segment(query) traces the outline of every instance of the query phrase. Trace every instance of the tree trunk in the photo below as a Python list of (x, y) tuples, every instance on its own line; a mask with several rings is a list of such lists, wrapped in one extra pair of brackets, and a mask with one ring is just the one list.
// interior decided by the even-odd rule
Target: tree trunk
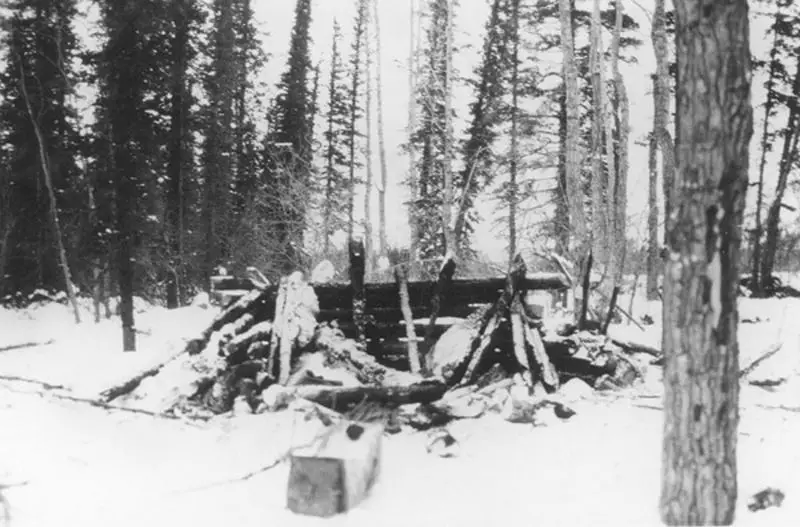
[(183, 245), (184, 197), (183, 185), (184, 139), (186, 123), (186, 105), (185, 101), (187, 61), (185, 56), (188, 43), (188, 23), (185, 12), (186, 6), (184, 0), (179, 0), (175, 9), (175, 33), (172, 43), (172, 86), (170, 116), (170, 134), (168, 171), (167, 210), (169, 221), (170, 263), (167, 280), (167, 307), (171, 309), (180, 307), (180, 282), (183, 275)]
[(789, 99), (788, 107), (789, 111), (787, 122), (786, 132), (783, 137), (783, 147), (780, 161), (778, 179), (776, 186), (775, 196), (768, 210), (765, 226), (766, 235), (763, 250), (763, 257), (760, 276), (761, 283), (760, 288), (763, 292), (769, 288), (774, 268), (779, 237), (780, 214), (789, 176), (797, 156), (799, 134), (797, 129), (800, 124), (800, 105), (797, 98), (800, 93), (800, 62), (798, 62), (792, 88), (793, 97)]
[(509, 250), (508, 257), (509, 267), (512, 263), (517, 253), (517, 225), (516, 221), (518, 193), (517, 172), (518, 140), (518, 83), (519, 61), (519, 6), (520, 0), (512, 0), (513, 38), (511, 64), (512, 69), (511, 88), (512, 99), (511, 112), (511, 137), (509, 171), (509, 185), (507, 198), (509, 210), (508, 222), (509, 228)]
[(378, 0), (373, 0), (373, 11), (376, 46), (376, 91), (378, 140), (381, 177), (378, 191), (379, 199), (378, 203), (379, 211), (378, 227), (379, 231), (379, 244), (377, 253), (382, 256), (386, 256), (388, 249), (386, 222), (386, 190), (388, 183), (388, 173), (384, 134), (382, 70), (382, 54)]
[(663, 323), (665, 407), (661, 500), (660, 505), (662, 520), (669, 525), (732, 524), (737, 496), (738, 358), (737, 303), (741, 232), (748, 180), (749, 155), (748, 147), (754, 126), (750, 98), (751, 59), (747, 0), (676, 0), (678, 85), (677, 112), (678, 165), (675, 207), (668, 231), (668, 255), (665, 270)]
[(623, 5), (621, 0), (617, 0), (615, 4), (616, 9), (615, 26), (612, 43), (611, 60), (611, 66), (615, 89), (615, 97), (614, 112), (618, 120), (618, 138), (617, 151), (613, 150), (613, 142), (609, 148), (609, 170), (613, 183), (609, 191), (609, 214), (611, 218), (613, 240), (610, 249), (614, 258), (612, 268), (614, 285), (618, 286), (622, 279), (625, 265), (627, 249), (627, 191), (628, 165), (628, 146), (630, 131), (630, 110), (625, 83), (619, 68), (619, 56), (623, 17)]
[(654, 92), (655, 101), (654, 116), (654, 124), (656, 140), (661, 151), (662, 161), (662, 179), (664, 207), (665, 238), (672, 212), (675, 172), (674, 143), (668, 130), (670, 95), (669, 78), (669, 47), (667, 38), (665, 4), (665, 0), (656, 0), (652, 26), (651, 35), (656, 61), (656, 82), (658, 87)]
[(755, 218), (755, 227), (753, 235), (753, 249), (750, 288), (753, 293), (757, 294), (761, 293), (760, 271), (761, 259), (762, 212), (763, 204), (764, 170), (765, 172), (767, 154), (770, 149), (769, 121), (772, 116), (775, 99), (775, 93), (774, 88), (776, 72), (777, 48), (779, 32), (776, 27), (781, 17), (781, 10), (779, 5), (773, 26), (774, 35), (772, 47), (770, 51), (770, 62), (768, 78), (766, 85), (767, 90), (764, 113), (764, 118), (761, 141), (761, 152), (758, 175)]
[[(658, 175), (657, 155), (658, 151), (658, 144), (656, 134), (656, 123), (654, 117), (654, 125), (649, 138), (648, 167), (649, 171), (648, 200), (648, 231), (647, 268), (646, 299), (651, 301), (659, 299), (658, 279), (662, 268), (662, 261), (660, 257), (659, 219), (659, 208), (657, 195)], [(659, 84), (656, 75), (652, 75), (654, 106), (657, 105)]]
[(605, 81), (603, 73), (604, 68), (603, 59), (604, 53), (601, 36), (602, 26), (600, 15), (599, 0), (594, 0), (591, 21), (590, 54), (590, 67), (592, 86), (592, 98), (593, 108), (591, 142), (592, 155), (591, 160), (592, 224), (591, 237), (593, 259), (598, 263), (597, 267), (603, 272), (603, 287), (608, 288), (608, 264), (610, 233), (608, 229), (608, 219), (606, 203), (606, 182), (612, 177), (610, 173), (607, 174), (603, 165), (604, 149), (603, 137), (606, 118), (604, 105), (605, 99)]
[(445, 76), (443, 84), (444, 108), (445, 113), (444, 120), (444, 160), (443, 164), (444, 180), (444, 190), (442, 200), (442, 218), (444, 238), (444, 253), (452, 252), (457, 258), (458, 252), (452, 219), (452, 209), (454, 195), (452, 171), (453, 129), (452, 119), (453, 63), (453, 0), (445, 0), (446, 6), (446, 18), (445, 55)]
[(363, 34), (364, 14), (363, 10), (365, 6), (364, 0), (359, 0), (355, 32), (355, 38), (352, 63), (353, 67), (351, 90), (349, 134), (349, 188), (348, 211), (348, 239), (353, 239), (355, 232), (355, 219), (354, 215), (355, 201), (355, 188), (356, 178), (355, 174), (357, 121), (358, 113), (358, 90), (360, 79), (361, 49)]
[(575, 59), (572, 29), (572, 6), (570, 0), (559, 0), (561, 47), (563, 58), (563, 74), (566, 93), (566, 128), (565, 173), (572, 241), (571, 253), (581, 269), (588, 253), (586, 245), (587, 233), (583, 203), (583, 192), (581, 178), (580, 103), (578, 85), (578, 73)]
[(366, 106), (365, 110), (366, 126), (366, 149), (365, 153), (366, 163), (366, 172), (364, 206), (364, 241), (366, 276), (370, 276), (372, 272), (373, 254), (371, 199), (372, 198), (373, 176), (372, 149), (372, 62), (370, 40), (370, 10), (366, 0), (361, 0), (364, 4), (363, 8), (365, 15), (364, 42), (365, 54), (365, 84)]

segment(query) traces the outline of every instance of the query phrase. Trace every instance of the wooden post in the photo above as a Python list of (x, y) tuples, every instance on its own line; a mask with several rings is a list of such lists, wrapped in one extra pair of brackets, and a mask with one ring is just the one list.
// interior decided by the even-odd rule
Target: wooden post
[(410, 371), (417, 374), (423, 369), (417, 345), (415, 327), (409, 299), (407, 279), (407, 270), (405, 264), (400, 264), (395, 267), (394, 272), (399, 294), (401, 308), (405, 323), (408, 352)]
[(456, 265), (453, 253), (448, 251), (440, 269), (438, 278), (431, 300), (431, 311), (428, 326), (426, 330), (425, 337), (426, 348), (430, 349), (432, 342), (432, 338), (435, 327), (435, 323), (442, 306), (442, 299), (452, 283), (452, 280)]
[(365, 248), (362, 240), (350, 240), (349, 247), (350, 271), (350, 283), (353, 295), (352, 297), (353, 319), (357, 328), (357, 340), (364, 344), (366, 337), (366, 319), (365, 315), (366, 301), (364, 285), (365, 267)]
[(583, 278), (582, 291), (583, 296), (581, 304), (581, 309), (578, 321), (578, 329), (585, 329), (587, 321), (587, 316), (589, 305), (589, 295), (591, 271), (593, 263), (593, 253), (590, 251), (587, 258), (585, 270)]
[(286, 277), (281, 279), (276, 302), (274, 323), (273, 324), (273, 330), (270, 345), (269, 357), (267, 363), (267, 372), (271, 375), (277, 378), (276, 371), (278, 360), (278, 354), (280, 342), (284, 325), (284, 319), (288, 281)]

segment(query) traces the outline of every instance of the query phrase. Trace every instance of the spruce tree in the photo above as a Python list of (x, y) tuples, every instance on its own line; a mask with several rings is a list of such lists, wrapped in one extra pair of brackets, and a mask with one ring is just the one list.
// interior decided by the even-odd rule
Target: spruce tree
[(341, 30), (338, 22), (334, 19), (329, 78), (327, 89), (328, 104), (325, 117), (326, 127), (323, 133), (325, 162), (321, 184), (323, 195), (321, 206), (323, 223), (322, 228), (323, 254), (330, 258), (331, 238), (337, 231), (347, 231), (348, 224), (345, 212), (341, 205), (349, 199), (349, 182), (347, 174), (348, 164), (347, 150), (349, 138), (349, 127), (350, 105), (348, 97), (349, 89), (345, 81), (345, 73), (341, 51)]

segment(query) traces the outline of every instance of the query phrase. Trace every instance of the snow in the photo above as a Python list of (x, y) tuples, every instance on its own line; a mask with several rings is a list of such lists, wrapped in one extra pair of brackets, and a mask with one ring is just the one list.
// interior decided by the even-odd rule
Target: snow
[[(103, 409), (54, 397), (58, 393), (93, 398), (105, 389), (176, 355), (217, 313), (203, 303), (171, 311), (137, 302), (138, 352), (122, 353), (118, 318), (94, 323), (90, 303), (81, 304), (84, 322), (76, 326), (69, 308), (55, 303), (35, 305), (25, 310), (0, 309), (0, 347), (25, 342), (55, 340), (52, 344), (0, 352), (0, 375), (26, 377), (64, 386), (64, 390), (48, 390), (34, 384), (0, 380), (0, 485), (27, 483), (2, 490), (9, 503), (13, 527), (129, 525), (285, 525), (289, 526), (460, 525), (519, 523), (553, 526), (609, 525), (658, 526), (662, 426), (660, 368), (649, 366), (645, 383), (620, 392), (602, 394), (571, 388), (563, 395), (577, 414), (568, 420), (550, 419), (544, 427), (509, 423), (494, 415), (456, 421), (448, 429), (460, 446), (458, 457), (443, 458), (427, 453), (428, 434), (408, 430), (384, 438), (381, 475), (369, 498), (353, 511), (326, 520), (296, 515), (286, 509), (287, 462), (243, 480), (239, 479), (282, 458), (290, 448), (302, 445), (321, 431), (321, 424), (292, 409), (276, 413), (224, 415), (203, 423), (174, 420)], [(741, 299), (741, 318), (757, 322), (740, 324), (741, 365), (749, 364), (778, 341), (782, 348), (753, 372), (750, 380), (786, 380), (768, 390), (742, 382), (739, 448), (739, 499), (736, 526), (800, 525), (800, 391), (800, 299)], [(782, 507), (752, 513), (747, 508), (748, 497), (771, 485), (787, 495)], [(660, 305), (636, 298), (633, 316), (651, 315), (657, 324), (645, 326), (644, 337), (656, 347), (660, 342)], [(624, 322), (614, 331), (633, 333), (642, 331)]]

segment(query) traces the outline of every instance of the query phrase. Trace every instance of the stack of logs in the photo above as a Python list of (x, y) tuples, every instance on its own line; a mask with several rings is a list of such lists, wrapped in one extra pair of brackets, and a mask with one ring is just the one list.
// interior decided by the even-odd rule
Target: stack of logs
[[(452, 280), (456, 265), (451, 257), (445, 258), (437, 282), (408, 282), (405, 266), (395, 267), (395, 283), (364, 283), (364, 246), (355, 241), (350, 248), (350, 284), (307, 284), (299, 272), (281, 280), (279, 285), (249, 291), (222, 311), (200, 337), (188, 343), (187, 351), (193, 355), (210, 349), (225, 360), (220, 373), (197, 393), (205, 393), (203, 401), (218, 412), (229, 409), (236, 395), (246, 395), (256, 405), (262, 391), (272, 384), (316, 384), (321, 387), (319, 398), (335, 399), (334, 391), (344, 400), (372, 399), (417, 402), (441, 395), (449, 387), (486, 382), (485, 376), (515, 377), (532, 389), (538, 382), (550, 393), (568, 378), (580, 377), (592, 385), (614, 387), (631, 382), (631, 368), (603, 346), (604, 338), (599, 335), (591, 354), (580, 356), (575, 353), (586, 348), (587, 336), (579, 338), (568, 330), (559, 335), (542, 335), (541, 311), (526, 302), (528, 290), (562, 290), (568, 285), (562, 274), (540, 273), (528, 276), (523, 258), (516, 257), (505, 279)], [(310, 373), (298, 374), (299, 357), (318, 351), (326, 352), (326, 360), (353, 372), (369, 390), (346, 390)], [(415, 385), (405, 376), (403, 389), (391, 385), (397, 370), (409, 370)]]

